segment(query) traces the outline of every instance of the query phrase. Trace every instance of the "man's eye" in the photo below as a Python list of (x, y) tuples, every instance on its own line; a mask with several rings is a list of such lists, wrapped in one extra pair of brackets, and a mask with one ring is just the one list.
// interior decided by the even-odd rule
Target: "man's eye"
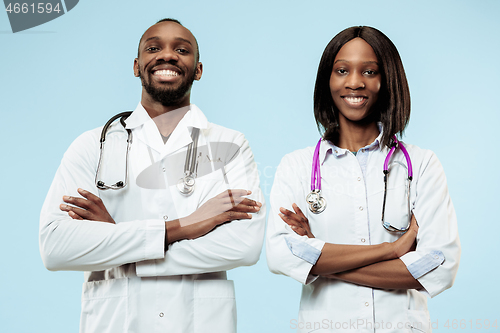
[(153, 47), (148, 47), (146, 50), (146, 51), (151, 52), (155, 52), (159, 50), (159, 48), (152, 46)]
[(190, 52), (186, 49), (180, 48), (181, 49), (177, 49), (177, 53), (178, 52), (182, 54), (186, 54)]

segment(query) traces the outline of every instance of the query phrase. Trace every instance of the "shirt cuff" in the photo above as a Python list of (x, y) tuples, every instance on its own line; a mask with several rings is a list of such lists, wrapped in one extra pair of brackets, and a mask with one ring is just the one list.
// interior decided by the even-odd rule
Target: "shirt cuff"
[(289, 250), (296, 258), (300, 259), (294, 266), (290, 276), (305, 285), (312, 284), (319, 276), (311, 274), (310, 271), (317, 261), (320, 255), (325, 242), (316, 238), (308, 238), (304, 236), (300, 237), (289, 236), (285, 236), (285, 241)]
[(159, 259), (164, 258), (165, 254), (164, 244), (165, 242), (165, 222), (162, 220), (148, 220), (144, 222), (145, 238), (145, 260), (154, 259)]
[(318, 249), (301, 240), (289, 236), (284, 238), (290, 251), (297, 257), (301, 259), (306, 261), (312, 265), (315, 265), (318, 259), (321, 254), (321, 250)]
[[(410, 252), (406, 254), (400, 258), (405, 264), (408, 270), (412, 276), (416, 279), (418, 279), (438, 267), (443, 263), (445, 259), (444, 254), (440, 251), (436, 250), (426, 254), (422, 255), (417, 252)], [(420, 255), (420, 258), (415, 257)]]

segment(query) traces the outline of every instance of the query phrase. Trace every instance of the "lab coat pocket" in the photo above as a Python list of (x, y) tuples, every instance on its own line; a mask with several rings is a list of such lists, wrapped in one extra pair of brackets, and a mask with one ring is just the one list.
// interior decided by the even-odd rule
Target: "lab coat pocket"
[(93, 332), (107, 333), (116, 332), (127, 332), (128, 322), (128, 296), (128, 278), (121, 278), (119, 279), (103, 280), (84, 283), (82, 293), (82, 307), (80, 327), (80, 333)]
[(424, 332), (428, 333), (432, 331), (430, 325), (430, 319), (428, 311), (424, 310), (408, 310), (408, 325), (405, 327), (409, 327), (409, 332), (413, 332), (418, 333)]
[(234, 288), (234, 284), (232, 280), (194, 280), (194, 332), (199, 333), (203, 332), (232, 333), (236, 333), (236, 306)]
[[(334, 332), (334, 329), (347, 329), (349, 327), (344, 325), (344, 328), (342, 328), (342, 323), (337, 319), (336, 314), (331, 311), (317, 310), (300, 310), (298, 320), (292, 319), (290, 322), (290, 329), (296, 329), (296, 333), (310, 333), (308, 332), (321, 333)], [(336, 328), (334, 323), (338, 323)]]

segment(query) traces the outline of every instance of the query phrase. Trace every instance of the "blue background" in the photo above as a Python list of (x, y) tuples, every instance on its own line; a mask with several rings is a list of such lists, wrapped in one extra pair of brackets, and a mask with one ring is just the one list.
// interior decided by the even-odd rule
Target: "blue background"
[[(262, 188), (268, 198), (276, 167), (284, 154), (315, 143), (318, 137), (312, 112), (312, 95), (318, 63), (325, 46), (336, 33), (352, 25), (371, 25), (386, 33), (400, 50), (412, 93), (412, 116), (404, 141), (434, 150), (443, 164), (457, 213), (463, 251), (461, 264), (454, 287), (429, 301), (432, 322), (438, 322), (438, 331), (446, 331), (445, 322), (465, 320), (469, 332), (471, 323), (499, 320), (499, 220), (497, 216), (499, 175), (498, 139), (499, 108), (500, 2), (496, 1), (274, 1), (117, 1), (82, 0), (71, 12), (41, 26), (15, 34), (11, 32), (6, 12), (0, 13), (0, 50), (1, 170), (0, 313), (1, 332), (78, 332), (82, 275), (78, 272), (49, 272), (43, 267), (38, 248), (38, 219), (41, 206), (64, 151), (81, 132), (100, 126), (115, 113), (135, 108), (140, 98), (140, 80), (133, 76), (132, 66), (140, 36), (151, 24), (164, 17), (176, 17), (195, 34), (199, 42), (204, 71), (202, 80), (194, 84), (192, 99), (212, 122), (242, 131), (251, 143), (261, 174)], [(297, 316), (301, 285), (287, 277), (274, 275), (268, 272), (264, 252), (257, 266), (235, 269), (228, 274), (236, 281), (239, 332), (291, 332), (290, 321)]]

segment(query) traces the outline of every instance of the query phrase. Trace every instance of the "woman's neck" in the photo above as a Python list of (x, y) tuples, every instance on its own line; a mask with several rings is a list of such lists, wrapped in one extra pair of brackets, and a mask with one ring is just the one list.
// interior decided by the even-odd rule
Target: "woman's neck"
[(372, 122), (367, 124), (363, 124), (351, 122), (341, 122), (339, 130), (339, 135), (338, 139), (337, 146), (344, 149), (348, 149), (349, 151), (356, 152), (360, 149), (372, 143), (377, 137), (380, 133), (376, 122)]

